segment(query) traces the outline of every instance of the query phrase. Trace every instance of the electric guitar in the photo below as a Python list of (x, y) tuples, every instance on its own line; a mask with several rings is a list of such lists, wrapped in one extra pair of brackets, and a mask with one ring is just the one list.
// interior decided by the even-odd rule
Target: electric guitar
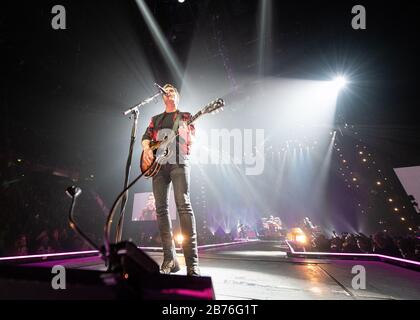
[[(171, 150), (171, 147), (174, 146), (174, 142), (179, 133), (169, 136), (165, 136), (163, 140), (159, 141), (150, 141), (150, 148), (152, 149), (154, 156), (152, 163), (147, 166), (144, 160), (144, 150), (141, 155), (140, 168), (143, 175), (148, 178), (155, 176), (159, 171), (161, 167), (173, 154), (173, 150)], [(198, 112), (187, 122), (187, 126), (191, 124), (201, 116), (207, 114), (216, 113), (223, 109), (225, 103), (223, 99), (220, 98), (208, 104), (202, 109)]]

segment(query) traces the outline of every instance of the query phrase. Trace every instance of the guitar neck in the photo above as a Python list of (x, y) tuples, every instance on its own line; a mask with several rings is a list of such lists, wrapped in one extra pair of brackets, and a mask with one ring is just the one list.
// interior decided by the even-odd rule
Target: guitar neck
[[(214, 101), (206, 106), (201, 110), (191, 117), (191, 119), (186, 122), (187, 124), (187, 126), (191, 124), (201, 116), (205, 114), (207, 114), (215, 110), (216, 110), (224, 105), (224, 101), (221, 99), (216, 100), (218, 101)], [(178, 136), (179, 134), (179, 130), (176, 134), (171, 137), (168, 141), (172, 140)], [(164, 140), (168, 137), (166, 135)], [(157, 148), (160, 146), (158, 145), (155, 147)], [(162, 142), (158, 142), (156, 143), (160, 143)]]
[(191, 124), (196, 120), (202, 115), (202, 111), (201, 110), (198, 112), (193, 116), (192, 117), (187, 123), (187, 125), (190, 125)]

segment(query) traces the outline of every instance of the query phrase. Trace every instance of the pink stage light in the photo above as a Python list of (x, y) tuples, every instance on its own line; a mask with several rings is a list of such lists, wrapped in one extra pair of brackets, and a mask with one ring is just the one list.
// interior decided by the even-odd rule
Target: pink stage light
[[(74, 256), (88, 254), (92, 254), (92, 255), (96, 254), (100, 255), (100, 252), (96, 250), (92, 250), (88, 251), (65, 252), (61, 253), (40, 254), (17, 256), (0, 257), (0, 261), (21, 260), (28, 259), (32, 259), (39, 258), (43, 260), (48, 260), (46, 259), (51, 258), (69, 256)], [(240, 243), (254, 241), (258, 240), (242, 240), (240, 241), (233, 242), (214, 244), (198, 246), (198, 249), (202, 250), (203, 249), (220, 247), (225, 246), (232, 245)], [(160, 247), (138, 247), (143, 250), (156, 251), (160, 251), (163, 249)]]
[(28, 255), (20, 256), (0, 257), (0, 261), (17, 260), (23, 259), (40, 258), (46, 259), (52, 257), (72, 256), (75, 255), (99, 253), (100, 252), (96, 250), (92, 250), (90, 251), (86, 251), (70, 252), (60, 253), (44, 254)]
[(315, 256), (336, 256), (341, 257), (339, 256), (346, 257), (361, 257), (359, 258), (368, 257), (379, 258), (379, 260), (383, 259), (388, 260), (401, 262), (418, 266), (420, 266), (420, 262), (389, 256), (384, 255), (380, 254), (355, 253), (341, 253), (319, 252), (307, 252), (295, 251), (292, 246), (287, 239), (286, 242), (288, 245), (290, 249), (292, 254), (298, 255)]

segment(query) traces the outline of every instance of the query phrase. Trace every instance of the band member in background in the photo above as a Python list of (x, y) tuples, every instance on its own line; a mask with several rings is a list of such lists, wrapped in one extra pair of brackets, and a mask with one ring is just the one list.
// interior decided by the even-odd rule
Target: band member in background
[(174, 155), (159, 171), (153, 178), (153, 193), (155, 198), (157, 221), (162, 243), (164, 258), (161, 268), (161, 272), (167, 274), (179, 271), (180, 267), (176, 255), (169, 210), (169, 196), (170, 186), (172, 182), (177, 210), (179, 214), (181, 230), (184, 238), (182, 246), (187, 268), (187, 276), (199, 276), (197, 241), (196, 224), (190, 198), (190, 171), (189, 158), (191, 146), (195, 132), (194, 126), (185, 124), (191, 117), (190, 113), (178, 111), (179, 94), (176, 88), (170, 84), (166, 84), (164, 88), (167, 94), (162, 96), (165, 107), (164, 112), (153, 117), (142, 138), (142, 143), (145, 161), (148, 167), (153, 161), (153, 152), (150, 147), (150, 142), (162, 140), (162, 132), (172, 130), (179, 134), (175, 142), (176, 148)]

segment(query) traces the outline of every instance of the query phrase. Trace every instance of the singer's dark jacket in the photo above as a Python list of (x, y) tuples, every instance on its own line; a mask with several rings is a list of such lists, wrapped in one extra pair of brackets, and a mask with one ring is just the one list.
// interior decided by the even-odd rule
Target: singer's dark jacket
[[(159, 141), (159, 130), (164, 129), (168, 129), (172, 130), (174, 125), (175, 120), (179, 112), (181, 117), (180, 120), (180, 127), (182, 121), (186, 122), (190, 120), (192, 116), (189, 112), (182, 112), (177, 110), (177, 111), (169, 113), (165, 112), (154, 116), (151, 118), (150, 122), (143, 135), (142, 140)], [(177, 141), (180, 147), (179, 149), (181, 154), (190, 155), (191, 151), (191, 137), (195, 135), (195, 128), (193, 124), (190, 124), (188, 127), (187, 134), (181, 135)]]

